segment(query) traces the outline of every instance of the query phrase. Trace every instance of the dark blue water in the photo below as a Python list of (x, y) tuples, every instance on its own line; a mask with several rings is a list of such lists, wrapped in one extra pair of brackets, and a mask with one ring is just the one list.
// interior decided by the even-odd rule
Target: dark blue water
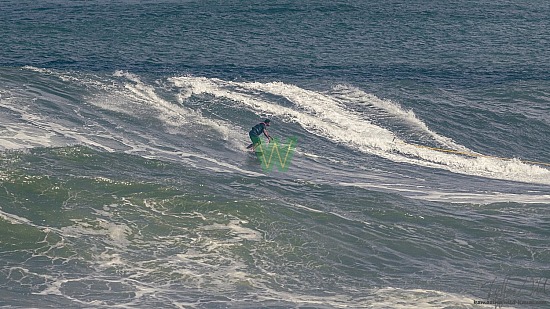
[[(550, 257), (548, 253), (550, 189), (550, 48), (550, 4), (545, 1), (313, 1), (53, 1), (0, 1), (0, 308), (459, 308), (481, 308), (473, 301), (494, 301), (501, 307), (543, 308), (549, 300)], [(296, 137), (297, 145), (287, 170), (266, 172), (256, 156), (246, 152), (249, 128), (268, 116), (273, 122), (268, 132), (283, 142)]]

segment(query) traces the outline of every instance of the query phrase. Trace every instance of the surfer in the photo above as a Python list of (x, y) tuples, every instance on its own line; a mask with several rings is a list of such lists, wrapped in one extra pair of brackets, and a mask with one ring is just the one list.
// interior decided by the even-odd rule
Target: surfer
[(261, 144), (261, 141), (260, 136), (262, 133), (268, 138), (268, 142), (270, 142), (272, 138), (269, 134), (266, 128), (271, 125), (270, 124), (270, 119), (265, 119), (264, 121), (256, 125), (250, 130), (249, 135), (252, 142), (253, 143), (248, 146), (247, 145), (247, 149), (251, 149), (254, 150), (257, 146)]

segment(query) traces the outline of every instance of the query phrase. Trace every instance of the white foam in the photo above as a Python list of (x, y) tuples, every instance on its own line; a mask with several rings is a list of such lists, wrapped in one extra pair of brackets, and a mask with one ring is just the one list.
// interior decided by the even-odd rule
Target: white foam
[(227, 243), (223, 245), (233, 244), (236, 242), (240, 242), (243, 240), (258, 241), (262, 239), (260, 232), (249, 228), (243, 227), (240, 220), (232, 220), (227, 224), (215, 224), (201, 227), (201, 229), (206, 230), (218, 230), (229, 229), (233, 238), (229, 239)]
[[(87, 145), (108, 151), (115, 151), (110, 147), (98, 142), (92, 139), (102, 134), (94, 134), (94, 136), (90, 137), (83, 133), (54, 122), (45, 115), (40, 115), (35, 113), (31, 109), (17, 101), (3, 101), (0, 102), (0, 106), (10, 110), (20, 115), (20, 122), (3, 124), (11, 134), (8, 134), (0, 138), (0, 150), (15, 149), (21, 149), (39, 147), (60, 147), (72, 144), (82, 144)], [(109, 138), (109, 136), (104, 137)]]
[(295, 207), (304, 209), (311, 212), (320, 213), (325, 213), (324, 211), (311, 208), (300, 204), (295, 203), (291, 204)]
[[(214, 121), (202, 116), (197, 112), (187, 108), (182, 105), (178, 105), (168, 101), (160, 97), (156, 94), (155, 88), (142, 82), (138, 76), (132, 73), (117, 71), (114, 76), (126, 78), (133, 83), (126, 83), (125, 88), (131, 92), (123, 94), (132, 98), (131, 102), (141, 104), (145, 103), (151, 107), (159, 113), (159, 117), (164, 123), (174, 127), (179, 127), (186, 124), (193, 123), (197, 123), (208, 126), (216, 130), (224, 140), (228, 140), (228, 124), (223, 125), (223, 121)], [(126, 113), (130, 110), (124, 109)]]
[[(390, 308), (395, 309), (404, 309), (415, 308), (430, 309), (453, 308), (457, 307), (464, 308), (494, 308), (494, 305), (474, 305), (474, 299), (468, 296), (434, 290), (418, 289), (405, 289), (389, 287), (375, 289), (368, 289), (361, 291), (352, 290), (351, 293), (355, 295), (359, 293), (363, 296), (357, 296), (353, 297), (341, 295), (319, 296), (313, 296), (297, 293), (299, 292), (285, 292), (272, 289), (268, 289), (268, 293), (256, 295), (257, 299), (270, 301), (274, 300), (306, 305), (321, 305), (336, 308), (359, 308), (382, 309)], [(515, 308), (513, 307), (503, 306), (502, 308)]]
[(20, 115), (22, 122), (15, 123), (7, 121), (2, 123), (2, 131), (0, 137), (0, 151), (38, 147), (43, 147), (56, 146), (57, 142), (55, 141), (56, 133), (44, 129), (40, 122), (41, 118), (35, 115), (34, 115), (18, 102), (12, 99), (0, 99), (0, 107), (10, 110)]
[(32, 66), (27, 65), (21, 68), (23, 69), (40, 73), (45, 73), (50, 74), (51, 72), (52, 71), (44, 68), (40, 68)]
[(32, 225), (30, 220), (26, 219), (27, 218), (22, 217), (12, 214), (4, 212), (0, 210), (0, 218), (5, 219), (3, 220), (7, 221), (12, 224), (21, 224)]
[[(224, 97), (246, 105), (246, 106), (262, 113), (269, 113), (299, 124), (309, 131), (345, 143), (349, 143), (359, 138), (362, 133), (369, 131), (369, 136), (383, 136), (391, 141), (394, 137), (392, 133), (382, 128), (372, 125), (363, 123), (362, 126), (353, 127), (346, 122), (343, 116), (334, 115), (334, 112), (323, 110), (322, 108), (315, 114), (321, 114), (327, 117), (320, 120), (316, 115), (312, 115), (301, 111), (271, 103), (248, 94), (244, 94), (237, 92), (224, 89), (223, 85), (228, 83), (214, 79), (211, 80), (202, 78), (185, 77), (171, 78), (176, 86), (192, 90), (194, 94), (207, 93), (220, 97)], [(384, 148), (390, 150), (388, 143), (380, 143), (380, 139), (375, 138), (371, 138), (365, 141), (370, 147), (380, 149)], [(340, 125), (338, 121), (333, 121), (338, 118), (344, 124)], [(329, 113), (333, 120), (328, 119)], [(217, 86), (216, 82), (222, 84)]]
[[(111, 87), (105, 96), (99, 96), (91, 99), (90, 103), (104, 109), (127, 114), (138, 117), (148, 117), (153, 116), (160, 120), (160, 122), (166, 126), (165, 131), (170, 134), (179, 134), (185, 132), (189, 133), (191, 132), (202, 131), (206, 128), (212, 129), (216, 132), (216, 136), (236, 150), (241, 150), (242, 130), (227, 122), (219, 119), (213, 120), (203, 116), (200, 112), (185, 107), (182, 103), (187, 96), (178, 95), (176, 96), (178, 103), (169, 101), (161, 97), (157, 93), (157, 86), (148, 85), (141, 80), (139, 76), (126, 72), (118, 71), (113, 74), (116, 77), (121, 77), (126, 79), (123, 88)], [(232, 170), (239, 169), (235, 166), (230, 166)], [(147, 150), (150, 145), (144, 145)]]
[[(74, 224), (70, 226), (63, 227), (60, 229), (64, 235), (71, 237), (96, 236), (105, 236), (110, 240), (109, 242), (112, 247), (125, 248), (130, 242), (127, 237), (131, 234), (131, 229), (127, 226), (123, 224), (116, 224), (103, 218), (96, 217), (96, 219), (92, 221), (88, 221), (76, 219), (70, 219)], [(104, 216), (108, 218), (112, 216), (108, 211), (96, 210), (97, 215)]]
[(337, 183), (342, 186), (347, 186), (371, 189), (382, 189), (390, 191), (396, 191), (405, 193), (409, 197), (417, 199), (441, 202), (458, 203), (487, 204), (500, 202), (535, 203), (548, 203), (550, 200), (550, 195), (544, 194), (521, 194), (494, 192), (447, 192), (432, 190), (426, 190), (426, 188), (417, 186), (400, 186), (393, 184), (386, 184), (379, 182), (375, 183), (359, 182), (347, 183), (346, 181)]
[[(3, 123), (0, 138), (0, 151), (5, 150), (41, 147), (61, 147), (80, 144), (109, 152), (121, 151), (149, 158), (181, 161), (181, 157), (176, 157), (179, 152), (171, 151), (180, 147), (176, 145), (168, 145), (155, 134), (145, 134), (139, 139), (133, 138), (132, 128), (124, 128), (120, 122), (115, 129), (105, 126), (93, 119), (85, 119), (87, 124), (79, 128), (72, 127), (33, 110), (32, 105), (20, 103), (25, 102), (24, 93), (21, 97), (13, 98), (0, 97), (0, 106), (8, 109), (19, 115), (17, 121)], [(70, 81), (97, 90), (93, 97), (87, 98), (85, 104), (90, 104), (108, 110), (128, 114), (138, 118), (155, 116), (165, 127), (168, 134), (191, 133), (209, 128), (215, 131), (216, 137), (236, 149), (243, 146), (239, 143), (243, 133), (221, 120), (214, 121), (203, 116), (200, 113), (165, 99), (157, 94), (157, 88), (142, 81), (138, 75), (117, 70), (112, 76), (123, 79), (121, 84), (112, 80), (102, 81), (96, 76), (82, 76), (70, 73), (63, 73), (32, 67), (24, 68), (38, 73), (51, 75), (66, 80), (71, 77)], [(205, 167), (216, 172), (239, 172), (254, 176), (262, 176), (263, 174), (246, 171), (235, 165), (215, 159), (203, 154), (187, 153), (189, 159), (184, 161), (194, 165), (196, 157), (217, 165)], [(96, 117), (105, 119), (99, 109)], [(143, 137), (147, 141), (141, 141)]]
[(388, 113), (388, 114), (406, 122), (426, 133), (431, 136), (435, 140), (445, 147), (467, 152), (473, 153), (473, 151), (462, 145), (455, 143), (452, 139), (440, 135), (428, 128), (428, 126), (422, 121), (416, 117), (415, 113), (411, 110), (405, 110), (398, 104), (390, 100), (383, 100), (372, 94), (367, 93), (353, 86), (338, 85), (334, 88), (337, 93), (335, 96), (344, 102), (350, 102), (367, 106), (371, 106), (383, 110)]
[[(532, 183), (550, 184), (550, 170), (534, 165), (524, 163), (517, 160), (503, 160), (498, 158), (482, 157), (469, 157), (420, 147), (405, 142), (394, 135), (391, 131), (371, 123), (364, 117), (347, 109), (341, 102), (328, 96), (282, 83), (242, 83), (228, 82), (217, 79), (198, 78), (187, 76), (170, 79), (176, 86), (195, 94), (206, 93), (219, 97), (224, 97), (239, 103), (257, 112), (266, 113), (271, 113), (276, 116), (299, 124), (309, 132), (352, 147), (366, 153), (376, 155), (396, 162), (407, 163), (426, 167), (444, 169), (456, 173), (498, 179)], [(287, 107), (272, 103), (255, 95), (258, 90), (283, 97), (294, 103), (296, 107)], [(466, 148), (455, 144), (449, 139), (440, 136), (432, 131), (432, 136), (443, 143), (462, 149)], [(396, 114), (405, 113), (390, 104), (386, 104), (386, 108)], [(417, 117), (402, 115), (412, 120)], [(421, 126), (421, 121), (410, 120)], [(250, 91), (243, 93), (242, 89)]]
[[(495, 307), (490, 305), (474, 305), (474, 299), (463, 295), (433, 290), (415, 289), (403, 289), (388, 287), (380, 289), (375, 292), (376, 298), (371, 308), (392, 308), (396, 309), (415, 308), (439, 308), (455, 307), (474, 308), (490, 308)], [(514, 308), (512, 307), (501, 307), (504, 308)]]

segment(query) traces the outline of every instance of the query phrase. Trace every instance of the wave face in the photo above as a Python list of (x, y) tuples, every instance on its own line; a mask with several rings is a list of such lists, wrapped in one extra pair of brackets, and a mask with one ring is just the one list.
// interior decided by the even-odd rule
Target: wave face
[[(391, 1), (377, 4), (342, 1), (258, 1), (248, 6), (238, 1), (96, 1), (1, 2), (0, 39), (10, 44), (0, 44), (0, 307), (37, 308), (479, 308), (475, 301), (518, 301), (510, 308), (539, 308), (533, 302), (547, 302), (548, 254), (550, 190), (550, 104), (549, 51), (543, 43), (548, 34), (549, 5), (540, 1), (526, 3), (462, 1), (439, 3)], [(249, 129), (266, 117), (271, 119), (270, 134), (283, 143), (295, 138), (297, 143), (287, 170), (264, 170), (258, 158), (247, 151)]]

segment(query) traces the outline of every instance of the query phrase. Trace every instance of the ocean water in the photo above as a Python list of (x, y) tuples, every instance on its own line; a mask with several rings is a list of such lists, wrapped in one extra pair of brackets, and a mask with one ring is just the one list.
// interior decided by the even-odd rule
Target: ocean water
[[(2, 0), (0, 4), (0, 308), (529, 308), (545, 308), (550, 302), (550, 32), (550, 2), (538, 0), (367, 1), (325, 0), (221, 1), (53, 0), (25, 1)], [(286, 170), (264, 171), (258, 158), (246, 151), (249, 129), (267, 116), (273, 121), (269, 130), (281, 143), (295, 137), (298, 143)]]

